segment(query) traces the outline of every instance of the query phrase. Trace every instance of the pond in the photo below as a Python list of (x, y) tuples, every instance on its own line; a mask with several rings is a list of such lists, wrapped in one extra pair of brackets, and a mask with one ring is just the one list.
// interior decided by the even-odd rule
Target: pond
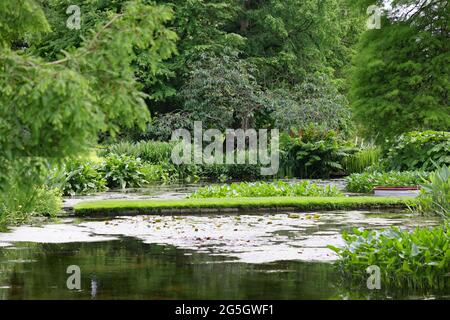
[[(449, 293), (400, 290), (392, 291), (369, 291), (363, 282), (360, 287), (349, 289), (342, 287), (332, 263), (337, 257), (325, 246), (329, 244), (342, 245), (340, 231), (353, 227), (380, 228), (392, 225), (400, 225), (406, 227), (435, 224), (437, 220), (410, 216), (399, 213), (348, 211), (280, 214), (177, 216), (140, 216), (103, 219), (67, 219), (39, 226), (24, 226), (12, 229), (7, 233), (0, 233), (0, 299), (369, 299), (450, 298)], [(72, 265), (80, 266), (81, 273), (81, 290), (69, 290), (66, 285), (67, 268)]]

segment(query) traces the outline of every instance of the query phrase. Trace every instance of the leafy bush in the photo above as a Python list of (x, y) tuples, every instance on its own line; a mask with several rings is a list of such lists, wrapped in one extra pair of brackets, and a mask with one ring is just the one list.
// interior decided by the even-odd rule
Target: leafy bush
[(130, 142), (122, 142), (108, 146), (105, 150), (101, 152), (101, 155), (106, 156), (111, 154), (122, 155), (126, 155), (135, 158), (139, 158), (144, 161), (153, 164), (160, 164), (167, 163), (171, 161), (171, 154), (173, 146), (173, 143), (157, 141), (141, 141), (136, 143)]
[(319, 186), (313, 183), (306, 181), (291, 184), (281, 181), (275, 182), (261, 182), (249, 183), (245, 182), (228, 184), (219, 186), (210, 186), (200, 188), (189, 197), (194, 198), (204, 198), (245, 197), (265, 197), (284, 196), (288, 197), (303, 196), (320, 196), (329, 197), (340, 196), (342, 195), (335, 186)]
[(102, 172), (107, 182), (107, 186), (110, 188), (121, 188), (123, 189), (127, 187), (140, 187), (149, 182), (145, 179), (148, 174), (148, 168), (144, 169), (145, 165), (140, 158), (134, 158), (130, 156), (112, 154), (106, 157), (100, 168), (100, 172)]
[(331, 174), (343, 171), (343, 167), (341, 163), (344, 157), (348, 156), (347, 149), (339, 140), (337, 134), (333, 131), (327, 131), (317, 127), (309, 126), (304, 130), (300, 130), (296, 133), (291, 131), (291, 135), (282, 134), (280, 138), (281, 159), (280, 172), (280, 176), (292, 176), (302, 178), (329, 178)]
[(222, 53), (215, 54), (211, 52), (200, 55), (193, 64), (187, 80), (182, 87), (179, 95), (184, 104), (183, 109), (189, 112), (194, 120), (202, 120), (207, 127), (222, 129), (231, 128), (240, 128), (244, 129), (254, 127), (255, 121), (258, 111), (266, 108), (269, 104), (264, 97), (264, 92), (253, 75), (253, 66), (246, 60), (238, 58), (240, 53), (231, 48), (225, 48)]
[(419, 204), (415, 208), (416, 211), (423, 213), (432, 213), (440, 215), (446, 218), (450, 218), (450, 168), (444, 165), (443, 167), (430, 174), (428, 180), (421, 184), (421, 192), (418, 198)]
[(282, 89), (277, 89), (272, 92), (273, 111), (272, 116), (277, 127), (284, 130), (288, 130), (294, 127), (305, 127), (311, 124), (324, 126), (327, 130), (334, 130), (347, 133), (350, 128), (350, 112), (347, 99), (338, 91), (337, 87), (332, 81), (329, 76), (319, 73), (307, 75), (303, 82), (297, 85), (290, 90)]
[(348, 156), (343, 159), (343, 165), (345, 172), (349, 174), (354, 173), (359, 173), (363, 172), (367, 169), (377, 165), (380, 160), (381, 150), (377, 148), (369, 148), (365, 149), (362, 149), (355, 153)]
[(392, 172), (366, 172), (358, 174), (352, 174), (346, 178), (347, 185), (346, 188), (348, 192), (367, 193), (372, 191), (375, 186), (387, 186), (391, 187), (410, 186), (418, 186), (428, 174), (428, 173), (420, 171), (402, 172), (390, 171)]
[(353, 234), (343, 232), (343, 238), (346, 243), (345, 248), (328, 247), (337, 253), (340, 257), (336, 264), (344, 279), (354, 282), (365, 282), (367, 278), (366, 268), (372, 265), (379, 266), (381, 273), (381, 284), (386, 287), (390, 286), (422, 288), (439, 288), (450, 287), (450, 223), (447, 222), (443, 225), (431, 228), (416, 228), (411, 232), (394, 227), (385, 230), (377, 231), (361, 230), (355, 229)]
[(63, 169), (62, 174), (55, 178), (60, 181), (60, 188), (62, 191), (63, 195), (68, 195), (72, 196), (78, 194), (85, 194), (102, 191), (106, 190), (106, 180), (99, 171), (98, 165), (88, 161), (85, 162), (77, 160), (68, 162)]
[(450, 132), (436, 131), (425, 131), (423, 132), (410, 132), (400, 136), (389, 150), (385, 160), (390, 170), (397, 170), (401, 171), (406, 170), (414, 170), (419, 169), (427, 171), (432, 171), (435, 167), (434, 162), (439, 166), (445, 165), (450, 166)]

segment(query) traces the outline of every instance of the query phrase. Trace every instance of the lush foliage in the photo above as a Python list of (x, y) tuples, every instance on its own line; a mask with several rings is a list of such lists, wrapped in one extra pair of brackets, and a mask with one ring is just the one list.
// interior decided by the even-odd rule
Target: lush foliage
[(316, 196), (333, 197), (342, 195), (335, 186), (319, 186), (316, 184), (305, 181), (294, 183), (289, 183), (281, 181), (274, 182), (237, 183), (233, 183), (228, 185), (212, 186), (204, 187), (200, 188), (193, 193), (189, 198), (224, 198), (247, 197), (265, 197), (284, 196), (288, 197), (311, 196), (318, 197)]
[(171, 32), (163, 28), (163, 23), (171, 18), (171, 12), (164, 8), (141, 5), (140, 1), (128, 2), (123, 12), (112, 17), (107, 25), (98, 25), (91, 37), (87, 38), (79, 48), (66, 53), (66, 57), (56, 61), (45, 62), (38, 58), (24, 55), (9, 48), (3, 48), (0, 54), (0, 67), (2, 71), (0, 77), (0, 102), (2, 106), (0, 110), (2, 139), (0, 139), (2, 156), (26, 156), (37, 155), (47, 157), (57, 157), (75, 154), (95, 140), (99, 130), (108, 130), (113, 133), (117, 131), (119, 124), (131, 126), (136, 123), (143, 125), (149, 116), (144, 101), (144, 96), (138, 89), (133, 70), (130, 66), (135, 58), (134, 48), (147, 48), (153, 43), (152, 49), (167, 57), (173, 45), (170, 39)]
[(137, 141), (144, 139), (145, 140), (170, 141), (173, 131), (177, 129), (183, 129), (192, 130), (194, 121), (189, 113), (185, 112), (170, 112), (172, 113), (157, 114), (153, 117), (152, 122), (148, 124), (146, 129), (143, 133), (142, 131), (132, 132), (131, 139)]
[[(253, 180), (263, 178), (260, 174), (260, 164), (188, 164), (174, 165), (171, 160), (171, 154), (174, 143), (170, 142), (152, 141), (141, 141), (136, 143), (130, 142), (122, 142), (107, 146), (99, 152), (102, 156), (115, 155), (125, 155), (134, 158), (138, 158), (148, 164), (155, 164), (160, 166), (159, 180), (166, 182), (180, 182), (178, 181), (193, 182), (198, 181), (200, 178), (209, 180), (220, 181), (225, 181), (234, 179), (247, 180)], [(248, 151), (245, 156), (248, 158)]]
[(450, 165), (450, 132), (424, 131), (426, 132), (410, 132), (402, 135), (397, 138), (392, 146), (387, 153), (385, 161), (388, 168), (392, 170), (414, 170), (419, 169), (427, 171), (433, 170), (435, 166)]
[(303, 82), (305, 76), (320, 72), (331, 73), (336, 78), (342, 78), (342, 68), (348, 63), (351, 56), (351, 47), (356, 41), (358, 36), (362, 30), (362, 25), (356, 13), (348, 9), (345, 2), (340, 0), (323, 1), (311, 0), (288, 0), (284, 1), (272, 0), (265, 1), (245, 0), (238, 23), (239, 29), (238, 33), (247, 39), (245, 44), (244, 51), (256, 66), (258, 71), (257, 78), (259, 83), (266, 87), (272, 88), (289, 87)]
[(140, 159), (125, 155), (110, 154), (104, 158), (100, 158), (96, 163), (89, 160), (71, 160), (67, 162), (58, 170), (54, 170), (53, 174), (48, 184), (55, 188), (59, 189), (63, 194), (68, 196), (81, 195), (103, 191), (109, 189), (132, 187), (140, 187), (153, 182), (170, 182), (172, 181), (168, 171), (164, 165), (158, 165), (145, 162)]
[(147, 183), (146, 176), (143, 170), (144, 165), (140, 158), (135, 158), (125, 155), (120, 155), (112, 154), (106, 157), (100, 168), (100, 170), (104, 175), (107, 182), (107, 186), (111, 188), (141, 187), (143, 185)]
[(89, 161), (75, 160), (77, 161), (68, 161), (62, 169), (57, 171), (54, 178), (55, 183), (59, 184), (59, 187), (62, 191), (63, 195), (70, 195), (68, 196), (87, 194), (106, 190), (106, 180), (99, 171), (99, 165)]
[(410, 186), (419, 186), (428, 175), (428, 173), (419, 171), (414, 171), (396, 172), (398, 171), (382, 172), (375, 171), (373, 172), (368, 172), (352, 174), (346, 178), (347, 185), (346, 188), (348, 192), (367, 193), (371, 192), (375, 186), (387, 186), (391, 187)]
[(298, 133), (291, 131), (291, 135), (282, 135), (280, 139), (281, 158), (280, 173), (281, 176), (292, 176), (302, 178), (327, 178), (334, 173), (339, 172), (343, 170), (342, 161), (348, 154), (345, 147), (340, 142), (339, 138), (334, 131), (321, 130), (321, 128), (309, 126), (306, 130), (299, 130)]
[[(393, 13), (381, 20), (381, 29), (367, 30), (361, 40), (351, 76), (351, 93), (350, 98), (356, 119), (367, 136), (373, 137), (381, 144), (403, 133), (415, 130), (447, 130), (450, 126), (450, 116), (448, 98), (450, 87), (450, 66), (448, 22), (448, 2), (440, 0), (430, 1), (425, 5), (423, 1), (409, 0), (393, 1)], [(362, 0), (364, 11), (369, 2)], [(378, 0), (379, 5), (383, 8), (383, 1)]]
[(330, 248), (338, 253), (341, 259), (337, 261), (337, 267), (343, 277), (351, 282), (365, 282), (368, 277), (366, 268), (372, 265), (379, 266), (381, 273), (381, 286), (388, 287), (439, 288), (448, 288), (450, 284), (450, 279), (448, 275), (450, 271), (450, 225), (447, 221), (444, 225), (431, 228), (417, 228), (412, 231), (402, 230), (395, 227), (380, 231), (360, 230), (356, 229), (351, 233), (344, 233), (343, 237), (346, 243), (344, 248)]
[(414, 207), (415, 210), (422, 213), (431, 213), (440, 215), (445, 218), (450, 218), (450, 167), (444, 166), (429, 174), (428, 180), (421, 184), (421, 192), (418, 198), (419, 202), (417, 206)]
[[(141, 92), (132, 66), (139, 50), (146, 50), (155, 63), (171, 56), (175, 51), (176, 34), (163, 26), (173, 17), (169, 8), (144, 4), (141, 0), (127, 1), (117, 12), (109, 11), (105, 19), (92, 24), (81, 39), (79, 46), (64, 46), (65, 51), (57, 55), (56, 60), (45, 60), (37, 55), (37, 51), (30, 48), (40, 45), (41, 36), (51, 31), (50, 24), (38, 0), (3, 0), (0, 5), (0, 106), (0, 189), (4, 198), (14, 198), (14, 189), (6, 170), (11, 166), (22, 166), (20, 171), (25, 172), (20, 178), (24, 185), (34, 186), (36, 191), (44, 184), (45, 172), (34, 163), (55, 163), (68, 156), (76, 156), (96, 142), (99, 130), (114, 135), (123, 127), (144, 126), (150, 116), (145, 103), (146, 95)], [(68, 9), (62, 1), (51, 0), (45, 3), (63, 8)], [(65, 30), (66, 16), (54, 30)], [(31, 213), (39, 209), (28, 206), (27, 211)], [(16, 211), (12, 202), (9, 211)], [(49, 20), (53, 21), (51, 13)]]

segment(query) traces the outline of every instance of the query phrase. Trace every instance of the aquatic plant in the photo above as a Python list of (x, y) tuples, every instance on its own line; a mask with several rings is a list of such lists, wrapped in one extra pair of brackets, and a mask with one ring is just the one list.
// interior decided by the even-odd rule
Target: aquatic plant
[(450, 222), (445, 222), (442, 226), (423, 228), (417, 228), (411, 231), (401, 229), (397, 227), (392, 227), (381, 231), (354, 229), (352, 233), (344, 232), (342, 236), (346, 244), (343, 248), (329, 247), (341, 257), (336, 263), (337, 269), (344, 280), (350, 283), (365, 283), (369, 276), (366, 270), (370, 265), (380, 267), (381, 287), (436, 288), (445, 288), (450, 287)]
[(346, 178), (347, 185), (346, 190), (350, 192), (365, 193), (370, 193), (375, 186), (388, 186), (392, 187), (409, 186), (418, 186), (428, 175), (428, 173), (420, 171), (412, 171), (398, 172), (394, 171), (388, 172), (376, 172), (366, 172), (358, 174), (352, 174)]
[(252, 183), (246, 182), (209, 186), (200, 188), (193, 193), (189, 198), (227, 198), (234, 197), (266, 197), (283, 196), (287, 197), (304, 196), (322, 196), (331, 197), (342, 196), (342, 193), (334, 186), (318, 186), (317, 184), (306, 181), (303, 181), (295, 183), (289, 183), (281, 181), (274, 182), (256, 182)]

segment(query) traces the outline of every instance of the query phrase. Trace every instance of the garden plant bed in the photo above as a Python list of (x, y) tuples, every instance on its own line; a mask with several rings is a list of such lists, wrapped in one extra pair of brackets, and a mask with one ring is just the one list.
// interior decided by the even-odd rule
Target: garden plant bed
[(308, 211), (315, 210), (325, 211), (329, 210), (354, 209), (369, 209), (373, 208), (380, 209), (407, 208), (406, 207), (414, 204), (414, 200), (410, 198), (398, 197), (265, 197), (263, 198), (232, 198), (185, 199), (167, 200), (114, 200), (83, 202), (75, 205), (73, 212), (77, 215), (87, 216), (112, 215), (149, 214), (174, 213), (178, 214), (183, 213), (190, 214), (195, 213), (228, 212), (246, 212), (250, 211), (255, 212), (262, 208), (264, 212)]

